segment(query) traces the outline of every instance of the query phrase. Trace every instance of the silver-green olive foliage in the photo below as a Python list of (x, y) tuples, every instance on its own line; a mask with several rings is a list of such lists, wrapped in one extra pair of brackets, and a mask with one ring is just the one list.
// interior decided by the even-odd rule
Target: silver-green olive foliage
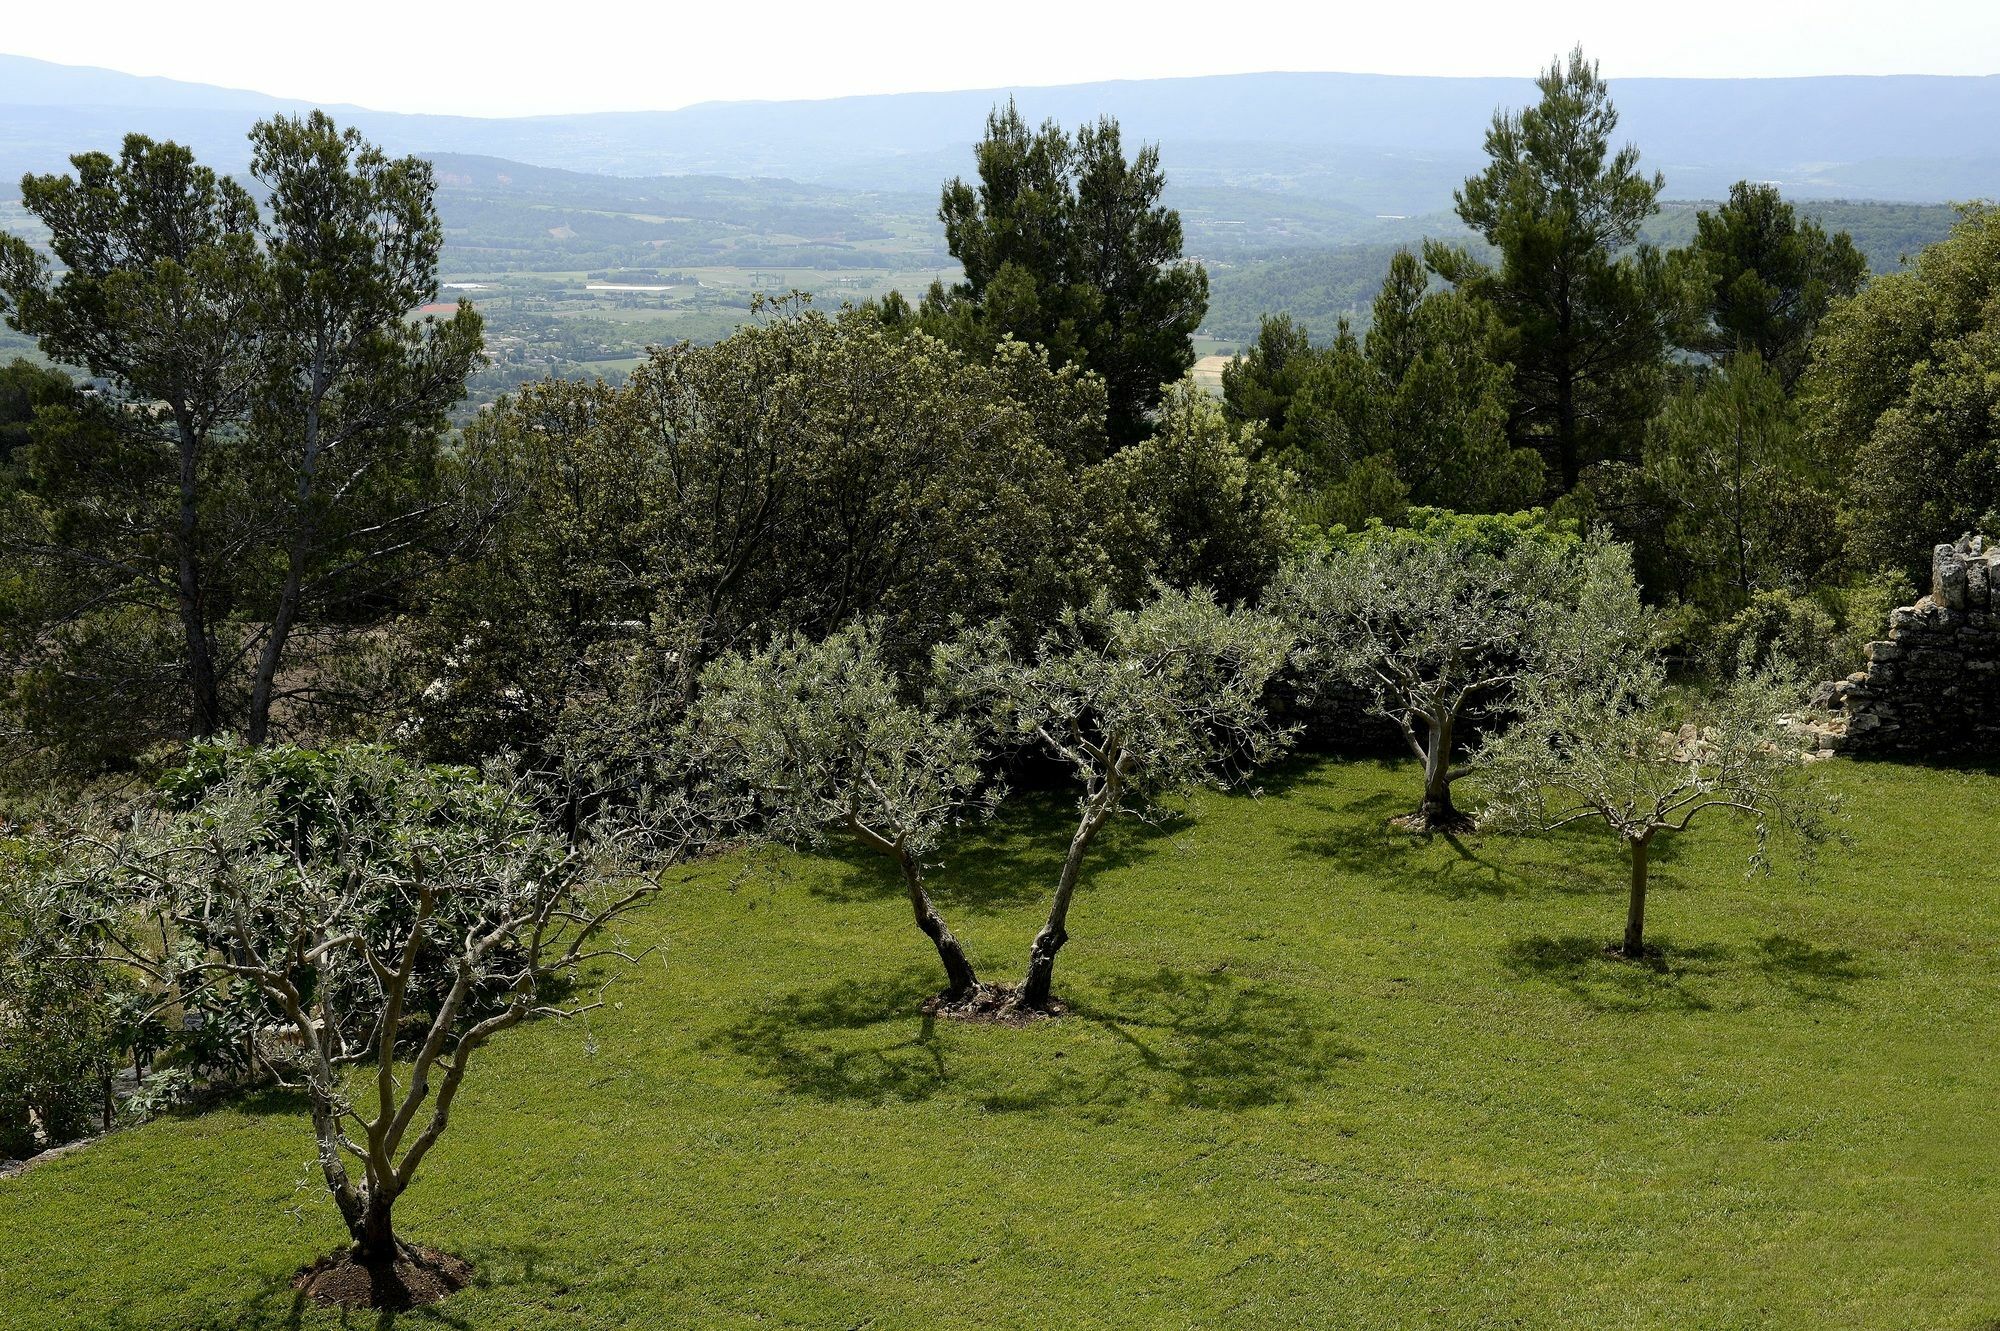
[(732, 799), (743, 793), (767, 834), (795, 845), (819, 844), (831, 834), (846, 837), (898, 865), (918, 927), (937, 947), (948, 978), (947, 996), (961, 1000), (978, 987), (977, 976), (925, 890), (925, 861), (952, 829), (990, 812), (1001, 792), (986, 774), (987, 755), (977, 727), (910, 698), (884, 660), (879, 625), (858, 621), (817, 642), (800, 634), (788, 635), (761, 651), (729, 654), (708, 667), (688, 723), (692, 761)]
[(1290, 635), (1279, 621), (1255, 609), (1224, 609), (1209, 591), (1161, 588), (1134, 610), (1112, 610), (1101, 597), (1087, 608), (1069, 610), (1031, 654), (1016, 653), (994, 630), (971, 634), (939, 650), (936, 664), (962, 704), (984, 711), (1000, 743), (1038, 748), (1067, 766), (1080, 787), (1078, 820), (1044, 926), (1031, 947), (1026, 975), (1013, 999), (1027, 1011), (1047, 1008), (1056, 955), (1067, 938), (1066, 917), (1090, 845), (1105, 823), (1120, 812), (1156, 817), (1170, 797), (1196, 787), (1234, 785), (1284, 750), (1292, 734), (1274, 722), (1264, 702), (1267, 687), (1289, 657)]
[(1536, 514), (1471, 518), (1439, 513), (1421, 514), (1411, 528), (1369, 527), (1292, 562), (1270, 590), (1266, 601), (1299, 638), (1298, 667), (1309, 695), (1358, 686), (1369, 694), (1377, 711), (1397, 725), (1410, 751), (1424, 766), (1423, 796), (1411, 821), (1424, 829), (1454, 829), (1468, 822), (1453, 804), (1451, 784), (1471, 770), (1460, 754), (1473, 724), (1491, 725), (1509, 715), (1523, 675), (1546, 668), (1558, 621), (1579, 615), (1586, 603), (1580, 589), (1592, 577), (1630, 575), (1626, 552), (1599, 535), (1583, 540)]
[(145, 977), (164, 1006), (205, 992), (251, 1013), (277, 1040), (260, 1047), (260, 1059), (307, 1094), (321, 1173), (363, 1260), (386, 1260), (399, 1249), (392, 1209), (445, 1131), (475, 1054), (496, 1034), (535, 1015), (572, 1016), (598, 1005), (594, 991), (580, 988), (588, 962), (623, 952), (606, 930), (657, 888), (637, 867), (686, 855), (699, 839), (698, 822), (674, 815), (597, 822), (566, 838), (545, 828), (540, 783), (496, 763), (483, 770), (413, 764), (380, 747), (360, 746), (322, 751), (204, 746), (166, 784), (162, 806), (143, 811), (123, 835), (71, 834), (58, 861), (77, 914), (93, 914), (105, 956)]
[(1809, 738), (1792, 721), (1804, 701), (1801, 688), (1776, 671), (1744, 673), (1710, 696), (1691, 695), (1671, 688), (1657, 650), (1658, 624), (1627, 578), (1596, 578), (1585, 588), (1586, 612), (1560, 623), (1551, 648), (1551, 668), (1523, 681), (1517, 723), (1487, 741), (1480, 753), (1481, 782), (1492, 798), (1487, 823), (1501, 829), (1553, 830), (1576, 823), (1598, 823), (1618, 837), (1629, 855), (1631, 878), (1623, 952), (1630, 958), (1643, 954), (1650, 846), (1662, 834), (1682, 832), (1704, 814), (1728, 812), (1753, 820), (1758, 837), (1752, 864), (1763, 868), (1771, 834), (1783, 830), (1808, 849), (1834, 833), (1837, 807), (1807, 764)]

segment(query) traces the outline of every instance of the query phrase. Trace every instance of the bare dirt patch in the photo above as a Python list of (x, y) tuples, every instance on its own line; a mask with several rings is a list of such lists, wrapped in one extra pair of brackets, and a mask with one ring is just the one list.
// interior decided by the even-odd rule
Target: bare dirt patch
[(1023, 1009), (1012, 1006), (1015, 990), (1013, 986), (1001, 984), (981, 984), (971, 995), (956, 1000), (941, 994), (927, 1001), (923, 1008), (924, 1014), (958, 1021), (1015, 1026), (1024, 1026), (1061, 1015), (1066, 1006), (1054, 998), (1042, 1009)]
[(469, 1263), (459, 1258), (414, 1244), (402, 1244), (393, 1262), (362, 1263), (348, 1249), (327, 1255), (300, 1271), (292, 1286), (318, 1305), (348, 1309), (400, 1310), (435, 1303), (470, 1284), (473, 1272)]

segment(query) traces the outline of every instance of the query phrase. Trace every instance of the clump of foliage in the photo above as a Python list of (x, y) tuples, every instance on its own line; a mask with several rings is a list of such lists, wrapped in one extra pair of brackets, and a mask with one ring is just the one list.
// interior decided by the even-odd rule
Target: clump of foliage
[(1831, 835), (1833, 807), (1808, 765), (1809, 739), (1790, 719), (1803, 703), (1803, 691), (1777, 671), (1744, 672), (1712, 695), (1671, 690), (1656, 648), (1658, 622), (1640, 603), (1630, 579), (1595, 579), (1586, 592), (1590, 611), (1565, 620), (1552, 638), (1553, 668), (1522, 681), (1517, 722), (1488, 740), (1481, 753), (1482, 783), (1492, 798), (1491, 825), (1550, 832), (1577, 823), (1600, 825), (1618, 838), (1629, 860), (1630, 884), (1621, 955), (1632, 960), (1644, 956), (1650, 853), (1657, 838), (1686, 831), (1704, 815), (1729, 813), (1753, 820), (1758, 834), (1752, 866), (1767, 867), (1766, 849), (1773, 832), (1786, 832), (1807, 848)]
[(1469, 512), (1512, 511), (1533, 502), (1543, 491), (1542, 465), (1533, 451), (1515, 446), (1506, 431), (1511, 394), (1511, 369), (1490, 354), (1497, 333), (1490, 310), (1456, 292), (1428, 290), (1428, 277), (1413, 254), (1398, 252), (1375, 303), (1366, 337), (1357, 338), (1344, 325), (1331, 347), (1311, 347), (1304, 330), (1288, 320), (1268, 320), (1253, 345), (1224, 370), (1224, 402), (1232, 419), (1258, 427), (1256, 452), (1293, 472), (1300, 482), (1299, 516), (1319, 526), (1359, 526), (1371, 519), (1400, 521), (1408, 507), (1442, 506)]
[(1283, 478), (1274, 466), (1258, 457), (1251, 427), (1231, 427), (1220, 404), (1189, 378), (1169, 387), (1156, 413), (1152, 433), (1143, 441), (1122, 450), (1092, 471), (1091, 543), (1103, 553), (1105, 578), (1125, 604), (1137, 602), (1152, 579), (1185, 588), (1204, 585), (1232, 604), (1253, 599), (1273, 574), (1294, 535), (1285, 511)]
[(767, 834), (793, 845), (817, 845), (830, 835), (844, 836), (897, 866), (917, 927), (936, 949), (946, 975), (945, 1001), (960, 1006), (978, 998), (981, 986), (974, 968), (926, 890), (925, 862), (954, 827), (991, 811), (1000, 789), (987, 775), (988, 757), (978, 727), (909, 697), (884, 660), (878, 625), (861, 620), (818, 642), (793, 634), (757, 652), (731, 654), (709, 666), (689, 722), (695, 764), (708, 781), (745, 795)]
[(1777, 375), (1753, 351), (1732, 355), (1718, 366), (1690, 374), (1675, 388), (1650, 426), (1637, 464), (1612, 463), (1597, 468), (1569, 507), (1599, 515), (1633, 543), (1642, 581), (1655, 601), (1675, 607), (1681, 635), (1699, 656), (1730, 621), (1763, 597), (1809, 598), (1836, 582), (1847, 559), (1837, 516), (1839, 477), (1799, 426), (1797, 410)]
[(536, 385), (471, 426), (452, 480), (461, 524), (480, 538), (427, 585), (418, 635), (418, 741), (434, 755), (457, 758), (511, 746), (544, 760), (568, 716), (591, 725), (625, 659), (639, 650), (673, 666), (682, 703), (692, 700), (708, 662), (789, 631), (822, 637), (864, 612), (882, 622), (882, 648), (896, 664), (919, 662), (959, 616), (1034, 624), (1078, 597), (1102, 564), (1086, 541), (1083, 468), (1102, 432), (1103, 387), (1080, 371), (1052, 369), (1043, 353), (1009, 340), (986, 362), (972, 362), (922, 333), (893, 334), (863, 313), (833, 317), (793, 305), (711, 347), (661, 348), (618, 390), (597, 383)]
[(1284, 749), (1291, 735), (1272, 721), (1264, 692), (1286, 660), (1291, 642), (1282, 624), (1255, 609), (1226, 609), (1205, 589), (1185, 591), (1162, 587), (1136, 610), (1116, 610), (1101, 598), (1086, 608), (1069, 610), (1031, 653), (1016, 652), (997, 632), (975, 632), (939, 650), (938, 666), (962, 704), (985, 714), (1001, 742), (1035, 747), (1066, 766), (1081, 789), (1076, 824), (1045, 920), (1031, 945), (1024, 977), (1007, 1003), (1011, 1011), (1027, 1013), (1049, 1010), (1057, 955), (1068, 939), (1066, 920), (1092, 844), (1107, 822), (1121, 813), (1160, 818), (1174, 795), (1194, 787), (1236, 785)]
[(46, 889), (55, 850), (26, 838), (6, 846), (0, 874), (0, 1158), (20, 1158), (67, 1142), (108, 1124), (110, 1076), (129, 1040), (130, 988), (118, 971), (97, 961), (59, 894)]
[(1825, 318), (1801, 392), (1814, 443), (1828, 457), (1848, 459), (1840, 521), (1860, 565), (1926, 576), (1932, 546), (1975, 529), (2000, 507), (2000, 381), (1992, 370), (2000, 361), (2000, 210), (1973, 206), (1946, 239), (1919, 254), (1912, 268), (1879, 278)]

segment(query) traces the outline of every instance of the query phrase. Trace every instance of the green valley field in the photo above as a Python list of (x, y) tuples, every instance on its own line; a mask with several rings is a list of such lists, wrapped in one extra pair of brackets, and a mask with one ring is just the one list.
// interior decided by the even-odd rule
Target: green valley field
[[(1748, 829), (1714, 823), (1661, 853), (1651, 919), (1662, 960), (1642, 967), (1603, 956), (1622, 919), (1623, 868), (1609, 839), (1413, 841), (1383, 831), (1414, 791), (1408, 766), (1328, 761), (1277, 776), (1261, 797), (1212, 798), (1179, 826), (1118, 828), (1078, 900), (1056, 984), (1071, 1013), (1024, 1029), (927, 1021), (934, 961), (879, 863), (791, 856), (715, 862), (635, 918), (635, 941), (657, 947), (583, 1024), (538, 1023), (501, 1039), (398, 1217), (407, 1236), (472, 1258), (479, 1283), (430, 1310), (339, 1319), (293, 1294), (291, 1274), (344, 1237), (315, 1176), (302, 1103), (281, 1094), (125, 1132), (0, 1185), (0, 1326), (27, 1328), (420, 1327), (1414, 1327), (1992, 1328), (2000, 1313), (2000, 775), (1839, 763), (1854, 849), (1747, 878)], [(956, 929), (995, 979), (1018, 966), (1067, 835), (1065, 803), (1030, 801), (952, 856), (934, 880)]]

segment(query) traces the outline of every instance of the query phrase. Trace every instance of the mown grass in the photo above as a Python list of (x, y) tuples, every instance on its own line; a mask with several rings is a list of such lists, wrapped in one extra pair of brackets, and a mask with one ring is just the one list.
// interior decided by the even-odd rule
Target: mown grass
[[(1322, 762), (1275, 780), (1263, 798), (1209, 798), (1186, 826), (1118, 829), (1079, 900), (1057, 980), (1072, 1014), (1025, 1030), (929, 1022), (915, 1011), (937, 976), (880, 864), (829, 856), (721, 864), (649, 909), (633, 932), (656, 951), (586, 1025), (541, 1024), (508, 1035), (461, 1099), (452, 1130), (399, 1211), (407, 1235), (474, 1259), (480, 1283), (429, 1311), (344, 1318), (297, 1304), (288, 1277), (341, 1239), (328, 1202), (309, 1180), (309, 1135), (296, 1103), (281, 1095), (128, 1132), (0, 1186), (0, 1324), (9, 1327), (1190, 1327), (1993, 1328), (2000, 1304), (2000, 776), (1840, 764), (1856, 846), (1809, 877), (1745, 878), (1748, 830), (1721, 823), (1664, 848), (1651, 917), (1659, 962), (1632, 966), (1601, 954), (1622, 921), (1623, 869), (1608, 839), (1411, 841), (1382, 829), (1411, 796), (1408, 767)], [(936, 875), (941, 898), (985, 971), (1008, 977), (1019, 964), (1064, 840), (1065, 805), (1054, 799), (1005, 817)]]

